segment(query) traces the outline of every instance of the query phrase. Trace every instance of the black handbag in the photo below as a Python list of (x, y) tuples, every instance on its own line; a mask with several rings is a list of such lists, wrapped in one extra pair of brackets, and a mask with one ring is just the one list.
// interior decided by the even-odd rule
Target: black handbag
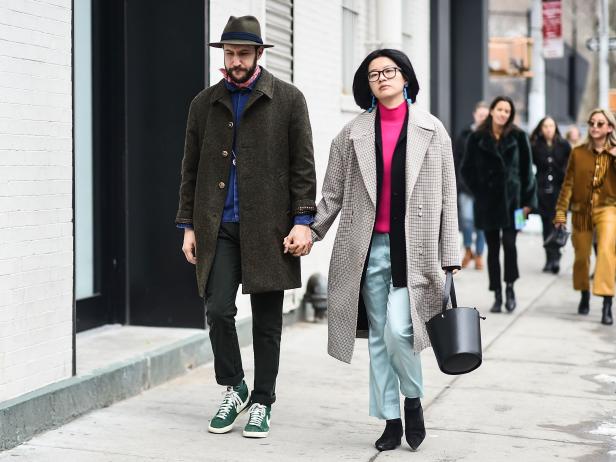
[[(484, 319), (476, 308), (458, 307), (456, 298), (452, 272), (447, 270), (442, 303), (442, 312), (432, 317), (426, 324), (427, 330), (440, 370), (446, 374), (457, 375), (470, 372), (478, 368), (482, 362), (482, 354), (480, 324), (480, 319)], [(446, 309), (450, 296), (452, 304), (452, 309)]]
[(560, 248), (565, 246), (569, 236), (571, 234), (561, 227), (559, 227), (554, 229), (546, 239), (543, 244), (544, 248)]

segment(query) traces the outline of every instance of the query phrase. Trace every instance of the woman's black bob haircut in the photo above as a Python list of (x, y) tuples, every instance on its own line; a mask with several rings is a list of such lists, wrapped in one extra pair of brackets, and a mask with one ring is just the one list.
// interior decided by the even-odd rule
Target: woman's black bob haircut
[(372, 93), (369, 86), (368, 77), (369, 64), (375, 59), (381, 57), (386, 57), (391, 59), (400, 68), (404, 78), (408, 82), (407, 95), (414, 103), (419, 90), (419, 86), (414, 69), (409, 59), (406, 54), (398, 50), (392, 49), (381, 49), (371, 52), (361, 63), (354, 76), (353, 85), (353, 94), (356, 104), (361, 108), (365, 110), (369, 109), (372, 105)]

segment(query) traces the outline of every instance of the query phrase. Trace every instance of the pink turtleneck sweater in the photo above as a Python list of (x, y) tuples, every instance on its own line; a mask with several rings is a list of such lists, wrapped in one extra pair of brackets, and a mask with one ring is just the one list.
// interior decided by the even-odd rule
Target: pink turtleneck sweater
[(379, 203), (376, 215), (375, 232), (380, 233), (389, 233), (390, 229), (391, 187), (391, 170), (394, 151), (406, 116), (407, 108), (407, 102), (405, 101), (397, 107), (392, 109), (388, 109), (379, 102), (378, 109), (380, 116), (380, 120), (382, 140), (383, 175), (381, 187)]

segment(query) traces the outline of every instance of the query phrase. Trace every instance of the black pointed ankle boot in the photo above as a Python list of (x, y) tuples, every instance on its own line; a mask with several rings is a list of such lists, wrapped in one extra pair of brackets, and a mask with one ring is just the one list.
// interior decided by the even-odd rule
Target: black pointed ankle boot
[(380, 438), (375, 442), (375, 446), (379, 451), (383, 451), (392, 450), (398, 447), (401, 443), (401, 439), (403, 432), (402, 422), (400, 418), (396, 419), (391, 419), (386, 421), (386, 426), (384, 431)]
[(581, 294), (581, 298), (580, 302), (578, 306), (578, 314), (585, 315), (589, 314), (589, 310), (590, 292), (588, 291), (582, 291)]
[(505, 307), (508, 312), (512, 312), (516, 307), (517, 304), (513, 287), (513, 283), (507, 283), (506, 286), (506, 296)]
[(405, 437), (408, 444), (414, 450), (416, 451), (425, 438), (426, 434), (423, 416), (423, 410), (421, 405), (420, 398), (405, 398), (404, 406), (405, 424)]
[(603, 301), (602, 316), (601, 323), (605, 325), (613, 325), (612, 309), (611, 311), (612, 305), (612, 296), (605, 296)]
[(494, 290), (494, 294), (495, 298), (494, 302), (490, 310), (490, 312), (495, 313), (499, 313), (501, 312), (502, 302), (502, 290), (503, 289), (499, 288)]

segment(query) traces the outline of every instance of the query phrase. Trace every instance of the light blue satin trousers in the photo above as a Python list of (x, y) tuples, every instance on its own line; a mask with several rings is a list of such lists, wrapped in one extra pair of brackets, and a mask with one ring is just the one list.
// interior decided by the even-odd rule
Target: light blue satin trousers
[(369, 326), (370, 384), (370, 400), (369, 409), (370, 415), (382, 419), (391, 419), (400, 418), (400, 393), (405, 397), (412, 398), (423, 397), (423, 382), (420, 355), (413, 350), (413, 329), (410, 311), (410, 301), (407, 287), (394, 287), (392, 282), (389, 234), (374, 233), (362, 291), (362, 295), (366, 308)]

